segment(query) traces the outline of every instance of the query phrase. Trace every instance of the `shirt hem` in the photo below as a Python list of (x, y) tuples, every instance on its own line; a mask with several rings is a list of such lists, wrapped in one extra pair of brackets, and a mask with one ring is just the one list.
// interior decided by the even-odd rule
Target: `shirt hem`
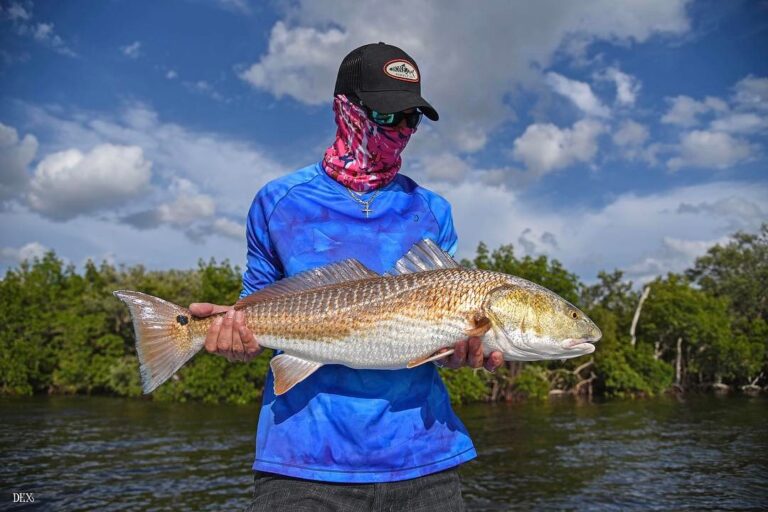
[(256, 459), (252, 467), (254, 471), (268, 472), (301, 479), (341, 483), (376, 483), (391, 482), (411, 479), (446, 470), (454, 467), (473, 459), (477, 456), (476, 450), (472, 447), (460, 453), (438, 461), (404, 469), (384, 469), (360, 470), (315, 468)]

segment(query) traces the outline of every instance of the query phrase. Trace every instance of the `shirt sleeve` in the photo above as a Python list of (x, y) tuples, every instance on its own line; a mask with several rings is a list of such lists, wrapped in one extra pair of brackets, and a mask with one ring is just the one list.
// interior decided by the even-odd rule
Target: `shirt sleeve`
[(458, 238), (454, 226), (450, 206), (448, 206), (447, 213), (441, 226), (439, 243), (441, 247), (453, 257), (456, 253), (458, 246)]
[(269, 206), (266, 202), (265, 195), (260, 192), (255, 198), (248, 215), (246, 224), (247, 262), (242, 281), (243, 288), (240, 294), (240, 298), (247, 296), (276, 281), (282, 277), (283, 273), (282, 266), (272, 244), (269, 232), (268, 217)]
[(454, 226), (450, 203), (442, 197), (436, 195), (431, 198), (430, 207), (439, 227), (437, 244), (445, 251), (447, 252), (454, 257), (458, 246), (458, 238)]

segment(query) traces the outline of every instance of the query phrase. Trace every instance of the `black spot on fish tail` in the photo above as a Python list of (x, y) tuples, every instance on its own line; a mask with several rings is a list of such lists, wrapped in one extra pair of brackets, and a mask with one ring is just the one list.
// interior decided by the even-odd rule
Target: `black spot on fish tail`
[(189, 318), (187, 316), (183, 315), (178, 315), (176, 318), (177, 322), (181, 325), (183, 326), (187, 324), (189, 322)]

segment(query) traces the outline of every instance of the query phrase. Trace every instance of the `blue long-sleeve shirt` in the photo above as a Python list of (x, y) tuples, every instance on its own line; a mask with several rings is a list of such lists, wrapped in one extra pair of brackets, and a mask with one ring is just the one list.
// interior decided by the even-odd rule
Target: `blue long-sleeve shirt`
[[(254, 469), (307, 479), (353, 483), (387, 482), (413, 478), (447, 469), (477, 456), (465, 427), (451, 409), (449, 397), (435, 367), (431, 363), (407, 370), (356, 370), (340, 365), (325, 365), (281, 397), (274, 396), (272, 372), (268, 373), (258, 425)], [(453, 255), (458, 245), (448, 202), (400, 174), (371, 201), (367, 219), (360, 204), (353, 200), (345, 188), (327, 175), (318, 163), (268, 183), (255, 197), (247, 219), (247, 267), (243, 275), (243, 297), (285, 276), (348, 258), (356, 258), (373, 271), (384, 273), (419, 240), (429, 238)], [(367, 202), (374, 191), (361, 197)]]

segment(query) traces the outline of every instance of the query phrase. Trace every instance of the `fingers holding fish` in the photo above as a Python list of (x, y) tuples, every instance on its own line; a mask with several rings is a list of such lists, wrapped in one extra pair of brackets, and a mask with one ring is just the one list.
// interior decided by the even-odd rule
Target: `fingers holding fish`
[(235, 313), (232, 331), (232, 341), (231, 352), (232, 360), (243, 362), (247, 362), (254, 357), (258, 355), (261, 351), (250, 330), (246, 327), (245, 320), (245, 314), (240, 309)]
[(480, 368), (483, 364), (483, 353), (482, 340), (478, 337), (470, 337), (467, 341), (467, 360), (466, 364), (472, 368)]
[(246, 362), (260, 355), (263, 349), (256, 340), (252, 332), (246, 327), (243, 321), (243, 325), (239, 326), (239, 334), (245, 351), (244, 354), (244, 361)]
[(209, 316), (218, 312), (224, 311), (229, 308), (225, 306), (219, 306), (214, 304), (208, 303), (193, 303), (189, 305), (189, 310), (194, 316), (199, 317), (204, 317)]
[(503, 362), (504, 362), (502, 353), (497, 351), (493, 351), (485, 361), (483, 367), (488, 371), (492, 373), (502, 366)]
[(231, 309), (226, 314), (220, 328), (217, 340), (216, 349), (217, 352), (225, 356), (230, 361), (235, 360), (234, 354), (232, 354), (233, 341), (233, 329), (235, 310)]
[[(435, 361), (436, 366), (453, 369), (458, 369), (465, 366), (473, 368), (483, 368), (490, 372), (495, 372), (503, 363), (503, 354), (497, 350), (491, 353), (485, 359), (482, 342), (482, 338), (476, 337), (470, 337), (469, 339), (458, 342), (453, 347), (454, 351), (452, 355), (443, 358)], [(450, 348), (444, 348), (439, 352), (447, 352)]]
[(454, 345), (454, 351), (452, 355), (445, 360), (445, 367), (453, 369), (457, 369), (465, 365), (466, 361), (467, 349), (467, 340), (462, 340)]
[(224, 318), (220, 316), (216, 318), (213, 322), (206, 335), (204, 343), (205, 349), (210, 353), (217, 353), (217, 342), (221, 328)]

